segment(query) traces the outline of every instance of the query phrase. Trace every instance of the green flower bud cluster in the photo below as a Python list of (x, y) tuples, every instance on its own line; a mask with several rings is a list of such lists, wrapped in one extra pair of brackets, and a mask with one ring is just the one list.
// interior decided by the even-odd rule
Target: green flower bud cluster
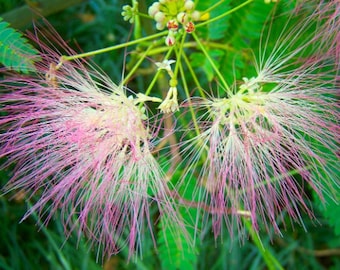
[(125, 21), (129, 21), (129, 23), (134, 23), (136, 14), (138, 13), (138, 2), (136, 1), (132, 7), (129, 5), (124, 5), (122, 9), (124, 10), (121, 13), (122, 16)]
[(148, 9), (148, 13), (156, 22), (156, 27), (158, 30), (162, 30), (168, 27), (169, 33), (165, 41), (166, 45), (171, 46), (175, 44), (176, 39), (175, 36), (181, 24), (183, 28), (187, 33), (192, 33), (195, 29), (194, 21), (200, 20), (201, 15), (199, 11), (195, 10), (195, 6), (193, 0), (159, 0), (158, 2), (154, 2)]

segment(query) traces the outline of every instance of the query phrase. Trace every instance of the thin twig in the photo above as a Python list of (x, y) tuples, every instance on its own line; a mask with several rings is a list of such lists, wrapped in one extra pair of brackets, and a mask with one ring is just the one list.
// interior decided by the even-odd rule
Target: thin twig
[(179, 203), (188, 207), (203, 209), (206, 212), (208, 212), (212, 214), (227, 214), (227, 215), (231, 214), (235, 214), (235, 213), (239, 215), (248, 218), (251, 216), (250, 212), (243, 210), (238, 210), (235, 212), (235, 210), (228, 208), (221, 208), (213, 207), (201, 202), (190, 201), (190, 200), (185, 199), (178, 194), (178, 192), (174, 191), (170, 191), (170, 195), (179, 202)]

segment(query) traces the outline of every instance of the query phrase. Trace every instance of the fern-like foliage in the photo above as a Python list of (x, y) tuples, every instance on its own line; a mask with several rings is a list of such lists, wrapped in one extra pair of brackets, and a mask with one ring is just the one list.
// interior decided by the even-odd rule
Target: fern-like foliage
[[(222, 39), (227, 33), (231, 16), (227, 16), (217, 21), (210, 23), (205, 27), (200, 28), (196, 29), (199, 31), (201, 37), (205, 40), (214, 41)], [(209, 12), (209, 18), (214, 18), (220, 15), (231, 9), (230, 4), (231, 0), (226, 0), (222, 2)], [(218, 1), (214, 0), (208, 0), (206, 1), (199, 1), (196, 9), (197, 9), (203, 12), (208, 9), (216, 5)]]
[(9, 28), (9, 23), (5, 22), (0, 16), (0, 63), (4, 65), (7, 68), (18, 72), (27, 73), (35, 70), (34, 63), (38, 58), (38, 52), (33, 46), (29, 44), (27, 39), (23, 37), (21, 33), (10, 27)]
[(187, 240), (187, 237), (184, 232), (180, 235), (179, 239), (170, 236), (174, 235), (169, 231), (169, 226), (165, 225), (173, 221), (167, 219), (167, 217), (162, 217), (160, 224), (160, 230), (158, 236), (158, 247), (160, 262), (161, 260), (162, 270), (192, 270), (196, 269), (197, 259), (197, 251), (195, 251), (191, 245)]
[[(217, 42), (223, 39), (227, 34), (228, 29), (229, 25), (229, 21), (231, 16), (227, 16), (217, 21), (210, 23), (206, 27), (198, 28), (199, 36), (206, 42)], [(210, 63), (206, 58), (202, 52), (196, 52), (192, 54), (191, 53), (190, 58), (192, 67), (199, 68), (207, 78), (209, 82), (213, 80), (215, 73)], [(212, 46), (207, 45), (207, 49), (210, 56), (213, 60), (217, 68), (221, 68), (219, 64), (224, 55), (225, 51), (219, 48), (215, 48)], [(216, 17), (224, 13), (225, 11), (230, 10), (230, 0), (227, 0), (222, 2), (209, 12), (210, 19)], [(215, 0), (210, 0), (206, 1), (198, 1), (197, 9), (203, 12), (216, 4), (218, 2)]]
[[(258, 46), (261, 35), (261, 29), (263, 29), (266, 22), (273, 7), (273, 5), (265, 4), (263, 0), (255, 0), (250, 4), (235, 12), (229, 22), (229, 27), (226, 35), (224, 41), (228, 46), (230, 51), (226, 53), (220, 64), (221, 68), (221, 71), (228, 83), (232, 83), (236, 77), (238, 80), (245, 76), (250, 78), (254, 70), (248, 67), (253, 67), (252, 59), (252, 53), (249, 49), (251, 48), (256, 50)], [(235, 7), (237, 6), (237, 1), (235, 1)]]

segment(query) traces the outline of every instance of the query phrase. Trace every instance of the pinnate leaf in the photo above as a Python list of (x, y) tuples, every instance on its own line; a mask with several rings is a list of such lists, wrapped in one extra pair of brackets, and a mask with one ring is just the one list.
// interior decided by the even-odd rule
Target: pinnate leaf
[(21, 33), (10, 27), (9, 28), (9, 23), (5, 22), (0, 16), (0, 63), (4, 65), (6, 68), (14, 70), (19, 72), (26, 73), (30, 71), (35, 71), (34, 61), (38, 60), (38, 51), (30, 44), (29, 44), (27, 39), (23, 37)]

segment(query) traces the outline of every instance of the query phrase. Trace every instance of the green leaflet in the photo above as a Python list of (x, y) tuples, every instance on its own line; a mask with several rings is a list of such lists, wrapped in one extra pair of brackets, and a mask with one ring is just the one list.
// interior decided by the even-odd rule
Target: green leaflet
[[(226, 35), (227, 31), (229, 27), (229, 21), (232, 15), (223, 18), (217, 21), (211, 23), (204, 27), (198, 29), (199, 32), (201, 37), (205, 40), (216, 40), (223, 39)], [(224, 13), (229, 10), (231, 9), (230, 4), (231, 0), (226, 0), (224, 1), (209, 12), (210, 16), (210, 18), (213, 18), (218, 16)], [(204, 11), (213, 6), (219, 1), (213, 0), (209, 0), (207, 1), (199, 1), (197, 7), (197, 9), (203, 12)]]
[(9, 27), (9, 23), (5, 22), (0, 16), (0, 63), (4, 65), (6, 68), (14, 70), (18, 72), (27, 73), (35, 70), (34, 63), (38, 58), (38, 52), (33, 46), (29, 44), (27, 39), (23, 37), (21, 33), (18, 32), (14, 29)]
[[(212, 66), (204, 55), (203, 53), (199, 52), (190, 54), (190, 58), (192, 67), (200, 67), (207, 77), (207, 78), (209, 82), (213, 80), (215, 75), (215, 73)], [(208, 50), (208, 53), (215, 63), (216, 66), (219, 67), (219, 62), (222, 57), (223, 57), (224, 53), (222, 50), (214, 49), (212, 50)]]
[[(205, 41), (212, 41), (219, 40), (223, 39), (226, 35), (229, 27), (229, 22), (231, 15), (223, 18), (215, 22), (209, 24), (205, 27), (199, 28), (197, 30), (201, 38)], [(202, 52), (191, 53), (190, 58), (192, 67), (201, 67), (203, 72), (207, 78), (210, 83), (214, 79), (215, 73), (211, 65)], [(226, 11), (230, 9), (230, 0), (228, 0), (223, 2), (215, 8), (209, 12), (211, 19), (222, 14)], [(219, 63), (222, 58), (224, 54), (224, 51), (220, 49), (215, 49), (207, 47), (210, 56), (214, 60), (217, 67), (219, 67)], [(218, 1), (212, 0), (207, 1), (199, 1), (198, 4), (197, 9), (203, 12), (214, 5)]]
[(224, 39), (223, 40), (226, 45), (230, 48), (230, 51), (226, 53), (220, 64), (222, 73), (229, 84), (233, 82), (235, 78), (239, 80), (243, 77), (251, 77), (250, 73), (254, 72), (254, 69), (252, 61), (253, 57), (252, 53), (248, 48), (257, 48), (258, 46), (261, 35), (261, 30), (263, 29), (273, 5), (265, 4), (263, 0), (261, 1), (255, 1), (232, 14), (231, 18), (229, 22), (229, 27)]
[[(325, 190), (323, 193), (324, 196), (323, 201), (314, 191), (314, 199), (319, 208), (324, 216), (328, 222), (334, 229), (334, 233), (340, 236), (340, 218), (339, 220), (340, 212), (340, 204), (339, 177), (340, 173), (339, 166), (339, 161), (335, 165), (328, 169), (330, 170), (335, 170), (338, 172), (332, 175), (338, 175), (337, 179), (330, 179), (330, 176), (326, 172), (321, 169), (317, 172), (318, 173), (317, 177), (319, 178), (321, 185), (325, 185)], [(337, 157), (334, 157), (334, 160), (337, 160)], [(314, 176), (316, 173), (314, 171)]]
[[(256, 0), (250, 4), (215, 22), (211, 23), (207, 28), (198, 28), (200, 35), (207, 44), (207, 50), (209, 54), (214, 60), (229, 85), (232, 85), (235, 78), (240, 79), (245, 76), (243, 73), (253, 72), (252, 53), (248, 49), (258, 45), (261, 34), (261, 29), (263, 29), (273, 5), (265, 4), (263, 0)], [(190, 58), (193, 67), (201, 67), (204, 73), (207, 77), (208, 81), (214, 80), (214, 73), (209, 63), (204, 62), (205, 58), (202, 53), (193, 53)], [(210, 12), (210, 17), (215, 17), (239, 5), (241, 2), (225, 1)], [(197, 8), (202, 11), (212, 6), (217, 1), (200, 1)], [(219, 48), (215, 48), (208, 43), (216, 40), (225, 46)]]
[(339, 205), (340, 199), (340, 195), (338, 194), (337, 198), (335, 198), (337, 202), (336, 202), (328, 197), (325, 198), (326, 203), (325, 207), (321, 208), (322, 211), (323, 209), (323, 215), (325, 216), (329, 223), (334, 229), (335, 234), (340, 236), (340, 218), (339, 220), (340, 212), (340, 203)]
[[(159, 226), (158, 241), (158, 246), (159, 256), (163, 270), (192, 270), (196, 269), (197, 259), (197, 255), (194, 248), (192, 247), (190, 243), (186, 241), (186, 237), (184, 233), (182, 234), (179, 227), (177, 234), (174, 234), (171, 232), (167, 223), (171, 223), (172, 221), (163, 216), (161, 219)], [(179, 235), (179, 239), (175, 239), (174, 235)]]
[[(196, 232), (195, 226), (200, 227), (200, 217), (198, 222), (197, 219), (200, 214), (198, 209), (182, 205), (184, 206), (179, 206), (179, 213), (186, 224), (186, 232), (184, 232), (179, 227), (175, 234), (172, 232), (167, 224), (173, 222), (166, 217), (162, 215), (159, 225), (159, 229), (157, 242), (158, 248), (158, 252), (162, 267), (161, 270), (196, 270), (199, 262), (199, 257), (198, 256), (200, 249), (199, 238), (194, 240)], [(179, 194), (181, 194), (183, 199), (190, 201), (195, 201), (195, 197), (197, 197), (196, 190), (196, 180), (193, 176), (185, 175), (185, 184), (179, 190)], [(181, 173), (176, 173), (173, 180), (176, 180), (182, 177)], [(174, 236), (181, 238), (175, 240)]]

